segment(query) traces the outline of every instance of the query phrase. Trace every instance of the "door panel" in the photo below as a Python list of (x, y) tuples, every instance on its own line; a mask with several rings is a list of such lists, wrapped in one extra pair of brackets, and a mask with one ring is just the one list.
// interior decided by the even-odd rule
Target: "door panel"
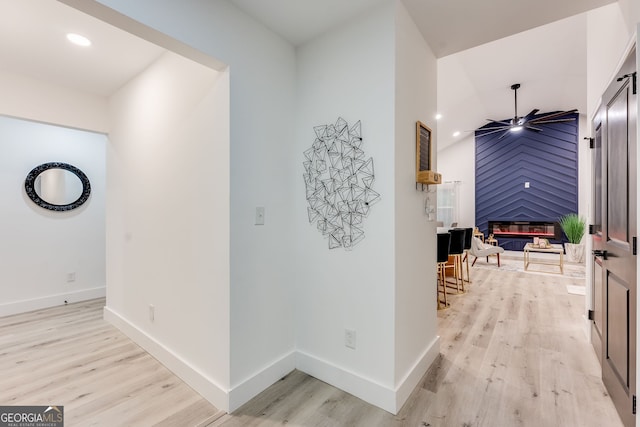
[(602, 365), (602, 339), (603, 317), (603, 274), (602, 263), (600, 259), (596, 257), (594, 260), (593, 279), (593, 299), (592, 304), (594, 315), (591, 331), (591, 341), (600, 362)]
[(602, 141), (602, 125), (600, 119), (595, 131), (593, 154), (593, 169), (594, 189), (593, 193), (594, 201), (594, 221), (595, 233), (600, 240), (603, 221), (602, 220), (603, 211), (602, 207), (603, 193), (603, 164)]
[(607, 235), (608, 239), (628, 244), (629, 240), (628, 229), (628, 191), (629, 161), (627, 155), (628, 151), (627, 124), (628, 103), (627, 90), (623, 90), (616, 95), (607, 108), (607, 140), (612, 142), (608, 144), (607, 155), (608, 160), (607, 183), (608, 198)]
[(629, 288), (610, 273), (607, 282), (607, 307), (606, 311), (608, 315), (607, 323), (608, 327), (608, 335), (606, 360), (617, 375), (620, 382), (627, 389), (629, 385), (629, 314), (628, 310), (629, 306)]
[[(595, 169), (593, 182), (595, 233), (593, 237), (594, 256), (592, 341), (601, 363), (603, 381), (625, 426), (635, 426), (635, 416), (633, 412), (633, 401), (636, 390), (636, 327), (637, 307), (636, 259), (633, 242), (637, 235), (636, 205), (637, 179), (636, 163), (637, 95), (633, 93), (633, 85), (630, 78), (613, 81), (602, 97), (603, 105), (593, 121), (594, 137), (593, 165)], [(627, 59), (618, 74), (622, 76), (635, 72), (635, 49)]]
[[(593, 244), (594, 248), (598, 248), (602, 247), (603, 201), (603, 163), (602, 140), (602, 126), (601, 113), (599, 113), (594, 120), (594, 134), (592, 160), (593, 182), (593, 196), (594, 206), (592, 232), (593, 234)], [(604, 271), (602, 267), (602, 259), (598, 256), (593, 256), (593, 284), (591, 305), (593, 312), (593, 321), (591, 327), (591, 341), (601, 366), (603, 355), (602, 342), (604, 319), (604, 304), (603, 277)]]

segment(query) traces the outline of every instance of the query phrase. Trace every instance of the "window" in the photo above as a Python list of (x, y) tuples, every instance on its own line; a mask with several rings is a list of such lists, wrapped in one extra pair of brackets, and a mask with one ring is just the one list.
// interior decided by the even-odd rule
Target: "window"
[(437, 221), (441, 221), (444, 226), (449, 226), (453, 223), (457, 223), (459, 215), (459, 189), (460, 181), (454, 182), (446, 182), (437, 186)]

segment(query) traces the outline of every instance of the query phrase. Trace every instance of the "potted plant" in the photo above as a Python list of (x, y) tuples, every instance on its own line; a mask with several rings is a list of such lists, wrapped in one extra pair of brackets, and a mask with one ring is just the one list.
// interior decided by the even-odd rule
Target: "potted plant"
[(581, 242), (586, 228), (586, 222), (584, 218), (575, 213), (570, 213), (561, 217), (559, 221), (560, 225), (568, 240), (568, 243), (565, 243), (565, 251), (569, 260), (575, 262), (584, 262), (584, 246)]

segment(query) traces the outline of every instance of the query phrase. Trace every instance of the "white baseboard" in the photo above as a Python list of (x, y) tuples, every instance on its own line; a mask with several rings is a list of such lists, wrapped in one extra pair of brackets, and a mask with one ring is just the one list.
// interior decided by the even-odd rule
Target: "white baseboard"
[(346, 370), (308, 354), (299, 351), (297, 354), (297, 368), (302, 371), (316, 378), (355, 396), (365, 401), (381, 408), (391, 413), (395, 413), (396, 402), (394, 390), (373, 380), (365, 378), (355, 373)]
[(189, 385), (217, 408), (229, 412), (229, 392), (203, 373), (178, 356), (169, 349), (114, 311), (108, 307), (104, 307), (104, 319), (112, 324), (121, 331)]
[(396, 402), (394, 414), (398, 413), (413, 391), (429, 368), (438, 356), (440, 352), (440, 337), (436, 336), (406, 375), (399, 383), (396, 388)]
[(411, 368), (395, 389), (336, 366), (318, 358), (300, 351), (292, 351), (271, 363), (252, 376), (227, 390), (219, 385), (213, 380), (117, 313), (105, 306), (104, 318), (152, 355), (216, 407), (227, 412), (233, 412), (264, 390), (295, 369), (299, 370), (308, 374), (393, 414), (399, 411), (439, 353), (439, 337), (436, 337)]
[(296, 352), (292, 351), (269, 365), (254, 375), (237, 385), (232, 387), (229, 397), (229, 412), (233, 412), (245, 403), (292, 371), (296, 369)]
[(32, 299), (0, 304), (0, 317), (23, 313), (36, 310), (57, 306), (64, 305), (65, 301), (69, 303), (79, 302), (98, 298), (105, 297), (106, 291), (105, 287), (94, 288), (69, 292), (46, 296)]
[(375, 381), (338, 367), (320, 359), (300, 351), (297, 354), (297, 369), (355, 396), (392, 414), (397, 414), (438, 355), (440, 338), (436, 337), (416, 362), (412, 368), (399, 383), (395, 389), (390, 388)]
[(585, 315), (582, 316), (583, 322), (583, 331), (588, 342), (591, 342), (591, 329), (592, 321), (588, 319), (589, 318)]

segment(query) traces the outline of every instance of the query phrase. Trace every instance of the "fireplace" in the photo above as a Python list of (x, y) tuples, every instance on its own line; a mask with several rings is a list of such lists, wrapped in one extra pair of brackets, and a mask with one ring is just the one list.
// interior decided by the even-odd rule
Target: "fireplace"
[(550, 240), (562, 240), (562, 230), (558, 221), (543, 221), (513, 220), (509, 221), (505, 220), (490, 220), (488, 223), (488, 233), (493, 234), (495, 238), (499, 239), (503, 238), (520, 239), (531, 239), (535, 237), (544, 238)]

